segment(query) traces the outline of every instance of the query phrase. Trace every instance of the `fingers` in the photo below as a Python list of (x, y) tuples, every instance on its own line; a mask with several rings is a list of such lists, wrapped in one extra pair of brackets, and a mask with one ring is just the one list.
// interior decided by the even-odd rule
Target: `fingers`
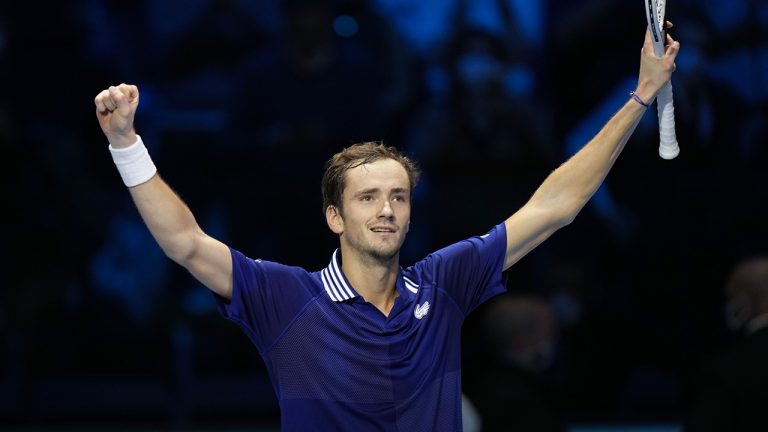
[(94, 101), (98, 112), (104, 114), (118, 110), (119, 114), (123, 116), (129, 115), (131, 110), (131, 106), (137, 104), (139, 95), (137, 86), (124, 84), (116, 86), (111, 86), (107, 89), (100, 92), (96, 97)]
[(673, 28), (674, 24), (670, 21), (665, 21), (665, 29), (669, 29)]
[(96, 106), (97, 111), (100, 113), (107, 113), (114, 110), (114, 106), (113, 102), (110, 97), (109, 90), (102, 90), (96, 97), (94, 101)]
[(645, 37), (645, 38), (641, 52), (645, 53), (646, 54), (651, 55), (654, 53), (652, 35), (651, 37), (650, 29), (646, 28)]
[(129, 89), (131, 99), (134, 101), (138, 100), (139, 96), (139, 94), (138, 87), (134, 85), (127, 85), (128, 91)]
[(138, 98), (138, 88), (134, 85), (130, 85), (123, 83), (119, 85), (118, 84), (117, 89), (124, 94), (127, 99), (128, 103), (134, 103)]
[(110, 98), (116, 106), (117, 111), (121, 116), (125, 117), (130, 114), (130, 103), (127, 94), (122, 91), (124, 90), (114, 86), (110, 86), (108, 90), (110, 94)]
[(666, 36), (666, 50), (665, 55), (670, 56), (674, 59), (678, 53), (680, 48), (680, 44), (676, 41), (668, 34)]

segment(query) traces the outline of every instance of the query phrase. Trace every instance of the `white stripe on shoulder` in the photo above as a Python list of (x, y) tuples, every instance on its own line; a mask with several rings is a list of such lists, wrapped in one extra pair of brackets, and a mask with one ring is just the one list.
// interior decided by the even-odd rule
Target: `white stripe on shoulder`
[(406, 276), (403, 276), (404, 283), (406, 288), (410, 291), (417, 294), (419, 286)]
[(326, 273), (328, 269), (323, 269), (321, 272), (321, 276), (323, 283), (325, 289), (332, 301), (336, 302), (340, 301), (334, 293), (335, 290), (332, 289)]

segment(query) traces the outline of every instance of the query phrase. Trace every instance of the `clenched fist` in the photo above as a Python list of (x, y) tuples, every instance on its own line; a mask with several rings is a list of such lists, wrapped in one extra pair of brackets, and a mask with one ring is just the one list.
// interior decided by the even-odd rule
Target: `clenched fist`
[(112, 86), (100, 92), (95, 98), (96, 116), (103, 131), (113, 148), (121, 148), (129, 146), (134, 143), (137, 139), (133, 124), (135, 115), (139, 102), (139, 92), (136, 86), (123, 83), (117, 86)]

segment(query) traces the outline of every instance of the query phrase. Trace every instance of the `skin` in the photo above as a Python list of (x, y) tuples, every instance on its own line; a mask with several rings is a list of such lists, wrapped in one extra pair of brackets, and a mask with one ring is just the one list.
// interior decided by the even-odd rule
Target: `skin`
[[(389, 313), (396, 296), (395, 281), (399, 264), (399, 250), (407, 234), (411, 203), (398, 201), (397, 196), (408, 183), (404, 168), (391, 160), (381, 160), (355, 168), (347, 173), (347, 187), (343, 192), (343, 211), (330, 206), (325, 213), (331, 231), (339, 235), (345, 274), (358, 292), (385, 315)], [(557, 230), (569, 224), (598, 188), (647, 109), (630, 98), (608, 122), (600, 132), (576, 154), (550, 174), (525, 205), (506, 220), (507, 244), (504, 269), (508, 268)], [(165, 253), (218, 295), (229, 299), (232, 295), (232, 260), (227, 246), (206, 234), (199, 226), (188, 207), (159, 176), (155, 175), (149, 181), (128, 189), (148, 228)], [(139, 91), (134, 85), (121, 84), (101, 91), (95, 98), (96, 116), (113, 149), (131, 146), (138, 139), (132, 122), (139, 103)], [(654, 55), (650, 36), (647, 32), (641, 53), (640, 69), (636, 94), (650, 104), (659, 90), (671, 78), (679, 45), (668, 35), (666, 55), (659, 58)], [(370, 228), (378, 224), (395, 228), (392, 233), (374, 233)], [(359, 192), (368, 189), (376, 190), (363, 200), (359, 200)]]

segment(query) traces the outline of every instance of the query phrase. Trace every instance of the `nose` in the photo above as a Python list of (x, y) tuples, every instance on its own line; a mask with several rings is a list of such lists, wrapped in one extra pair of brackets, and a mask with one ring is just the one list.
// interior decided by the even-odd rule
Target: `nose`
[(394, 214), (391, 206), (389, 200), (385, 200), (383, 205), (379, 212), (379, 217), (382, 217), (388, 219), (392, 219), (394, 216)]

